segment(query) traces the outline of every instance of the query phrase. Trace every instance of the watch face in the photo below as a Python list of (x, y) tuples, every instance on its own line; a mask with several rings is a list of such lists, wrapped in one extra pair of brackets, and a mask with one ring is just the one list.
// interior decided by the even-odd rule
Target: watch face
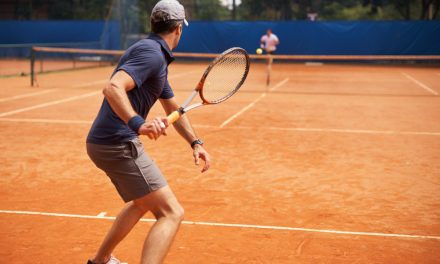
[(203, 145), (203, 141), (199, 139), (196, 140), (191, 143), (191, 147), (193, 147), (198, 144), (201, 145)]

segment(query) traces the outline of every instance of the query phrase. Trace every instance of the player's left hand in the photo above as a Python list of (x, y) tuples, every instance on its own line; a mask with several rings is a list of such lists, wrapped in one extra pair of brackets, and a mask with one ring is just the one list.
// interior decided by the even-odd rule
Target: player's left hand
[(210, 161), (211, 159), (209, 153), (204, 149), (202, 145), (198, 144), (197, 143), (194, 147), (193, 153), (195, 164), (198, 165), (200, 164), (200, 159), (201, 159), (205, 162), (203, 167), (201, 171), (202, 173), (206, 171), (210, 168)]

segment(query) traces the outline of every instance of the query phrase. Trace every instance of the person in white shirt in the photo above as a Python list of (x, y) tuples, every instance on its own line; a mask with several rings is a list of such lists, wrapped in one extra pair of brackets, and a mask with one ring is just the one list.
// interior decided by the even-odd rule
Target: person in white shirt
[(276, 51), (276, 47), (279, 43), (279, 39), (276, 35), (272, 33), (272, 29), (268, 28), (270, 29), (267, 29), (266, 34), (261, 37), (260, 43), (260, 47), (264, 50), (265, 50), (268, 55), (267, 66), (267, 71), (266, 86), (269, 87), (270, 83), (270, 79), (273, 60), (272, 56), (275, 52)]
[(266, 34), (261, 37), (260, 43), (260, 47), (264, 50), (265, 50), (267, 54), (274, 54), (275, 50), (276, 52), (276, 47), (279, 43), (279, 41), (278, 37), (274, 34), (272, 33), (272, 29), (268, 28), (270, 29), (267, 29)]

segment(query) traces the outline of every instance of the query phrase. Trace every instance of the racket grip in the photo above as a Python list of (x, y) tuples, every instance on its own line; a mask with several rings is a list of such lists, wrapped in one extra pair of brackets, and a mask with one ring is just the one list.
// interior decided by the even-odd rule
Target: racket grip
[(167, 116), (168, 122), (169, 125), (173, 124), (175, 122), (180, 118), (181, 114), (179, 110), (177, 110), (171, 113), (171, 114)]

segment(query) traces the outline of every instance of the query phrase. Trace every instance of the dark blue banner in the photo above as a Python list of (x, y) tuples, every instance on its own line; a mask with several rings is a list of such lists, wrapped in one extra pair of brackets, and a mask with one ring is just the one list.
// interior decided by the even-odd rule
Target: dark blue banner
[(119, 23), (111, 21), (107, 22), (103, 21), (47, 21), (43, 20), (33, 21), (22, 21), (4, 20), (0, 22), (0, 56), (28, 57), (30, 53), (30, 47), (34, 45), (62, 47), (77, 48), (100, 49), (120, 49), (120, 28)]
[(316, 55), (440, 55), (440, 21), (365, 21), (343, 22), (317, 22), (303, 21), (281, 22), (206, 22), (190, 21), (189, 27), (184, 27), (184, 32), (179, 46), (176, 51), (191, 52), (217, 53), (234, 46), (240, 46), (253, 53), (259, 46), (260, 37), (265, 33), (267, 28), (272, 28), (273, 32), (280, 38), (277, 54)]

